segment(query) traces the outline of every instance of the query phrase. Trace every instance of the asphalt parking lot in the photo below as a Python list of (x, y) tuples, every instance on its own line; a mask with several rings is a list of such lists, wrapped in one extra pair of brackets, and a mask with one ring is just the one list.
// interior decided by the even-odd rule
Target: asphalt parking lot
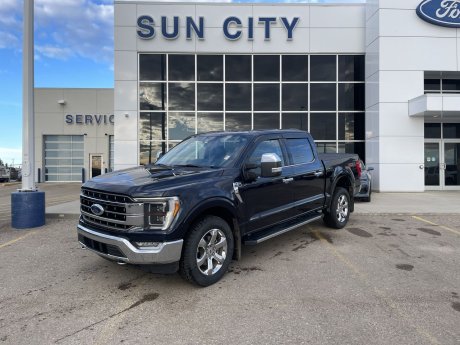
[(338, 231), (327, 229), (319, 222), (298, 229), (255, 247), (244, 247), (242, 261), (234, 262), (222, 281), (208, 288), (198, 288), (188, 284), (177, 275), (155, 275), (130, 266), (118, 266), (80, 248), (76, 243), (75, 218), (53, 219), (44, 227), (29, 231), (13, 231), (8, 226), (0, 230), (0, 343), (13, 344), (267, 344), (460, 344), (460, 215), (376, 215), (354, 214), (346, 229)]

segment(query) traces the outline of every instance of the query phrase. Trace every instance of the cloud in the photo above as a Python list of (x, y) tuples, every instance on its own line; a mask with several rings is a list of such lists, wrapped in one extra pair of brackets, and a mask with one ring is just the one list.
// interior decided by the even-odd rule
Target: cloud
[[(81, 57), (90, 59), (97, 62), (113, 63), (113, 20), (114, 14), (113, 1), (105, 0), (35, 0), (35, 40), (37, 58), (39, 61), (42, 57), (54, 59), (68, 59), (72, 57)], [(22, 18), (23, 2), (18, 0), (0, 0), (0, 49), (20, 49), (22, 30)]]
[(54, 46), (42, 46), (38, 45), (35, 47), (36, 53), (40, 56), (44, 56), (50, 58), (62, 60), (65, 60), (72, 56), (73, 52), (68, 48), (62, 48)]
[(10, 48), (17, 47), (19, 43), (18, 38), (14, 35), (8, 32), (0, 32), (0, 49)]

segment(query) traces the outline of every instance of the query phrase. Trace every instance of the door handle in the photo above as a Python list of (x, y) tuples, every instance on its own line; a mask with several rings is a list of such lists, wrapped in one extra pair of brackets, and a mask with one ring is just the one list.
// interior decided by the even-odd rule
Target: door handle
[(294, 181), (294, 179), (292, 178), (285, 178), (284, 180), (283, 178), (283, 183), (288, 184)]
[(317, 171), (314, 173), (316, 177), (324, 176), (323, 175), (323, 171)]

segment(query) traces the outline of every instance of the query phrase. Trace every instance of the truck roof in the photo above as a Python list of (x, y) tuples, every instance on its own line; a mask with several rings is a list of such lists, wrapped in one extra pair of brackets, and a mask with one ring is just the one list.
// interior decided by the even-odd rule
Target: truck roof
[(197, 134), (196, 136), (217, 135), (241, 135), (245, 136), (252, 137), (269, 134), (287, 134), (291, 133), (304, 134), (306, 135), (308, 132), (296, 129), (274, 129), (272, 130), (260, 130), (242, 131), (230, 132), (218, 131), (202, 133)]

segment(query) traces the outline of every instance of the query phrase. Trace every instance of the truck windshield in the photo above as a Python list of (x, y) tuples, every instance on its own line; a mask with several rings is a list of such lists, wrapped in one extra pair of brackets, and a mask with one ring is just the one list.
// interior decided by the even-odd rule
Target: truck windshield
[(247, 143), (247, 138), (240, 135), (228, 134), (230, 135), (218, 135), (214, 136), (210, 135), (192, 137), (180, 143), (158, 160), (155, 165), (179, 166), (202, 167), (208, 167), (217, 168), (230, 166), (239, 155)]

